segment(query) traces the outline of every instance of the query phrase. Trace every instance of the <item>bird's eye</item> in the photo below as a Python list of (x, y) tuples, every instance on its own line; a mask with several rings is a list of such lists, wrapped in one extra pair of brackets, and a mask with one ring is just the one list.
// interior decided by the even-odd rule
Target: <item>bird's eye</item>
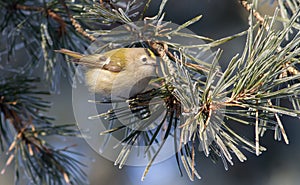
[(146, 56), (142, 56), (141, 59), (142, 62), (145, 63), (147, 62), (147, 57)]

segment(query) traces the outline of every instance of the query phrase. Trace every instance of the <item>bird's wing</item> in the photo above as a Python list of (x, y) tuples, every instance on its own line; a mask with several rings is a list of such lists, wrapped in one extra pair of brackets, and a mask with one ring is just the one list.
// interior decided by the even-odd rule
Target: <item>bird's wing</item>
[(124, 68), (124, 62), (119, 59), (120, 58), (112, 57), (108, 57), (106, 62), (104, 64), (102, 68), (108, 70), (112, 72), (119, 72), (123, 70)]
[(92, 55), (87, 55), (76, 61), (76, 58), (73, 62), (93, 68), (100, 68), (113, 72), (119, 72), (123, 70), (124, 69), (123, 62), (119, 59), (115, 57), (111, 56), (106, 56), (102, 54), (94, 54)]
[(125, 63), (126, 59), (125, 53), (122, 49), (113, 50), (106, 53), (106, 56), (107, 58), (103, 66), (103, 69), (110, 70), (108, 71), (115, 72), (119, 72), (123, 70), (124, 70), (126, 62)]
[(74, 58), (75, 59), (69, 61), (72, 62), (83, 65), (89, 67), (96, 68), (100, 68), (113, 72), (119, 72), (123, 70), (125, 66), (125, 60), (124, 51), (120, 49), (109, 51), (104, 55), (105, 54), (99, 54), (85, 55), (75, 52), (65, 49), (61, 49), (59, 50), (55, 50), (55, 52), (57, 52), (65, 54)]

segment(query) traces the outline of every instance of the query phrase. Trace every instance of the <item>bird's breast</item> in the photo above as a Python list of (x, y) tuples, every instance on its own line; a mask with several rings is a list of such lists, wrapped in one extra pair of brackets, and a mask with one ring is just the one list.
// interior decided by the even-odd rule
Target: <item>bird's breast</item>
[(113, 72), (103, 69), (91, 69), (87, 71), (85, 75), (86, 81), (87, 87), (88, 85), (90, 91), (94, 93), (99, 93), (106, 96), (110, 96), (111, 95), (115, 97), (131, 97), (135, 95), (144, 91), (148, 85), (150, 80), (155, 77), (155, 67), (146, 66), (143, 68), (138, 67), (133, 70), (126, 70), (119, 72)]

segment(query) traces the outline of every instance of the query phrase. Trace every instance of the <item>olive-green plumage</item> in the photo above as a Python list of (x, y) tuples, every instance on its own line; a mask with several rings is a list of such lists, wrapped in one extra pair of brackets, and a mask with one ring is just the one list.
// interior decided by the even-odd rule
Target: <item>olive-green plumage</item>
[(86, 73), (85, 74), (86, 82), (91, 92), (99, 93), (106, 96), (121, 97), (132, 96), (137, 94), (143, 91), (147, 86), (149, 82), (152, 78), (156, 76), (156, 58), (154, 54), (149, 49), (141, 48), (119, 48), (100, 54), (85, 55), (68, 50), (64, 49), (59, 50), (56, 52), (64, 53), (76, 59), (72, 61), (87, 67)]

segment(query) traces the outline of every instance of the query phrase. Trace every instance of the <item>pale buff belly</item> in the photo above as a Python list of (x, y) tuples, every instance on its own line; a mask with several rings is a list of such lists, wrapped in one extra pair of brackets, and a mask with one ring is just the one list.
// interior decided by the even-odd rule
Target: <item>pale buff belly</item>
[(124, 70), (118, 73), (112, 72), (102, 69), (92, 69), (87, 71), (85, 75), (86, 83), (89, 88), (90, 92), (102, 94), (102, 95), (112, 97), (128, 98), (140, 93), (147, 87), (149, 82), (155, 75), (155, 70), (154, 68), (150, 70), (145, 70), (144, 69), (142, 73), (140, 69), (128, 74)]

